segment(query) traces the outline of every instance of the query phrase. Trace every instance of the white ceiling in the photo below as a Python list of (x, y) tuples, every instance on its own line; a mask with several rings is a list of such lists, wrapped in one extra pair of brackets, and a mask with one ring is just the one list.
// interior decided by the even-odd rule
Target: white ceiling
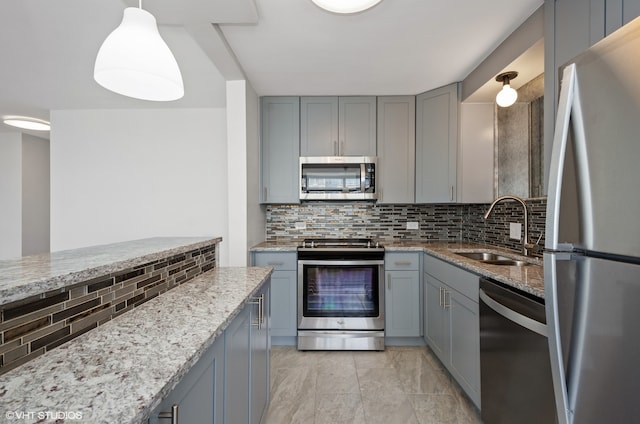
[(95, 56), (103, 40), (121, 22), (123, 7), (139, 5), (136, 0), (21, 0), (2, 2), (0, 17), (0, 82), (0, 115), (27, 115), (48, 120), (49, 110), (170, 107), (186, 108), (225, 107), (225, 80), (247, 78), (259, 95), (414, 94), (463, 79), (516, 28), (542, 4), (544, 0), (384, 0), (374, 8), (361, 14), (342, 16), (323, 11), (308, 0), (145, 0), (141, 6), (155, 15), (162, 35), (174, 53), (182, 71), (185, 85), (185, 97), (175, 102), (159, 103), (130, 99), (107, 91), (94, 82), (92, 75)]

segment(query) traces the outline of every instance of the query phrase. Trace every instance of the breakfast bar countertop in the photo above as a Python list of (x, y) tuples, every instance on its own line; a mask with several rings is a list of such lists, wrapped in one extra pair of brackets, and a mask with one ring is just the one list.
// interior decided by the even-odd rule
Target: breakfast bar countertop
[[(0, 402), (3, 406), (2, 418), (24, 422), (59, 422), (60, 413), (69, 418), (63, 422), (101, 423), (144, 423), (153, 410), (216, 340), (249, 300), (269, 278), (272, 272), (272, 268), (233, 268), (214, 268), (75, 339), (0, 376)], [(39, 421), (40, 415), (46, 418)]]
[(61, 289), (89, 280), (94, 277), (116, 272), (152, 261), (218, 243), (223, 239), (219, 237), (158, 237), (47, 253), (0, 261), (0, 306), (44, 293)]

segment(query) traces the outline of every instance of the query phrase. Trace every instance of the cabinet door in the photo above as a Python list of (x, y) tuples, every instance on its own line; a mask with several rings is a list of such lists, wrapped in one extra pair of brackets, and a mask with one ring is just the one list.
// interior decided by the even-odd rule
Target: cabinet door
[(425, 340), (429, 346), (439, 359), (446, 365), (448, 364), (448, 332), (445, 313), (442, 305), (443, 289), (442, 283), (428, 274), (424, 273), (424, 278), (426, 305), (425, 318)]
[(271, 336), (278, 337), (291, 337), (297, 335), (297, 276), (296, 271), (275, 271), (271, 277), (271, 332)]
[(623, 24), (627, 23), (639, 16), (640, 16), (640, 0), (621, 0), (623, 4)]
[(338, 110), (339, 112), (338, 127), (339, 143), (338, 150), (340, 156), (376, 156), (376, 98), (372, 96), (360, 97), (340, 97)]
[(301, 102), (300, 125), (301, 130), (300, 139), (300, 156), (335, 156), (339, 155), (338, 136), (338, 97), (328, 97), (316, 96), (314, 97), (302, 97), (300, 101)]
[(262, 97), (261, 102), (261, 126), (262, 184), (261, 203), (299, 203), (299, 150), (300, 134), (299, 127), (300, 123), (299, 102), (299, 97)]
[(250, 424), (259, 424), (266, 408), (268, 400), (269, 388), (269, 349), (270, 351), (269, 338), (270, 294), (269, 285), (265, 285), (252, 301), (251, 336), (251, 358), (250, 360), (251, 368)]
[(415, 96), (385, 96), (378, 97), (377, 112), (378, 119), (377, 136), (377, 150), (378, 154), (377, 175), (377, 180), (379, 191), (378, 203), (415, 203)]
[(270, 314), (271, 325), (270, 329), (272, 337), (295, 337), (297, 333), (297, 257), (296, 253), (253, 252), (253, 266), (273, 267), (274, 271), (271, 277)]
[(452, 202), (456, 201), (458, 125), (459, 91), (457, 82), (422, 94), (417, 96), (416, 115), (416, 203)]
[(460, 142), (458, 178), (458, 201), (462, 203), (491, 203), (494, 199), (494, 117), (495, 105), (491, 103), (461, 103), (460, 108)]
[(420, 337), (421, 315), (419, 271), (388, 271), (386, 275), (385, 308), (385, 335), (388, 337)]
[(479, 305), (454, 290), (447, 289), (445, 304), (447, 308), (450, 325), (451, 348), (450, 353), (451, 366), (450, 370), (456, 379), (477, 406), (480, 406), (480, 349), (479, 320)]
[(250, 376), (250, 335), (251, 307), (245, 307), (233, 320), (225, 332), (225, 355), (226, 359), (225, 398), (225, 423), (229, 424), (242, 423), (249, 423), (249, 398)]
[(173, 405), (178, 405), (178, 422), (192, 422), (221, 424), (223, 420), (224, 386), (224, 341), (222, 337), (214, 343), (167, 397), (156, 409), (149, 419), (149, 423), (154, 424), (169, 422), (166, 418), (158, 417), (163, 413), (170, 413)]

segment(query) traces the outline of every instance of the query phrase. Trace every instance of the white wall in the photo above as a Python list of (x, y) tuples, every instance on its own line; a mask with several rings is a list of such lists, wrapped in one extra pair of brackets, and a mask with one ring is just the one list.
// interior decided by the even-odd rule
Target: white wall
[(0, 259), (6, 259), (20, 257), (22, 253), (22, 148), (22, 138), (21, 133), (0, 133)]
[(25, 256), (40, 253), (49, 252), (50, 248), (50, 166), (49, 141), (23, 133), (22, 139), (22, 255)]
[(220, 261), (223, 266), (228, 260), (228, 241), (226, 111), (222, 108), (197, 109), (74, 110), (51, 110), (51, 251), (159, 236), (222, 236), (224, 240), (220, 250)]
[(247, 132), (247, 176), (248, 180), (247, 193), (247, 242), (249, 248), (265, 240), (266, 236), (266, 214), (265, 207), (259, 203), (261, 186), (260, 181), (261, 163), (260, 159), (261, 155), (260, 146), (260, 111), (259, 107), (260, 101), (258, 96), (250, 85), (248, 85), (246, 94)]
[(257, 243), (264, 240), (265, 232), (265, 214), (259, 204), (259, 125), (258, 96), (250, 85), (245, 80), (227, 81), (227, 107), (229, 194), (229, 234), (230, 266), (245, 266), (249, 264), (248, 248)]

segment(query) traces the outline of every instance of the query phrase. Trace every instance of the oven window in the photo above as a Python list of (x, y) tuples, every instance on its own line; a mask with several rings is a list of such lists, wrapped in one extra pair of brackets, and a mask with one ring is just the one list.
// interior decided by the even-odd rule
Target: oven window
[(378, 265), (317, 265), (313, 266), (305, 265), (304, 269), (303, 290), (303, 314), (307, 317), (379, 317)]

